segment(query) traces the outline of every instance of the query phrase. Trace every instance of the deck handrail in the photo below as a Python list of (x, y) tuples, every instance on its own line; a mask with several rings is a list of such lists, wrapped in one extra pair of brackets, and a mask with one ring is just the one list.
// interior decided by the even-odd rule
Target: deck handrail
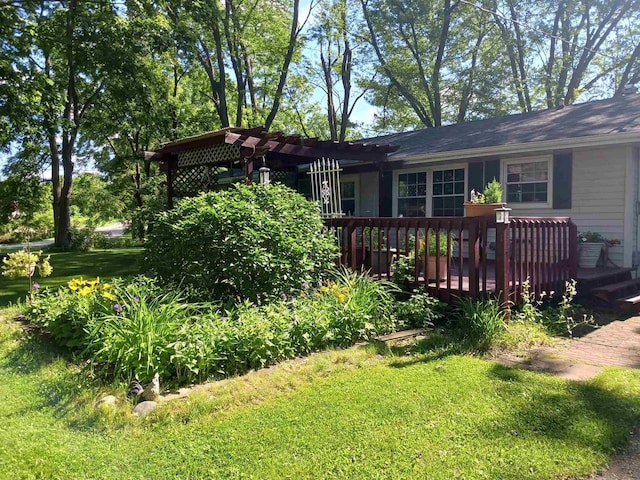
[[(412, 283), (423, 286), (432, 294), (445, 301), (467, 295), (475, 297), (490, 293), (497, 294), (505, 303), (518, 302), (522, 299), (522, 285), (528, 280), (530, 290), (539, 298), (544, 291), (560, 291), (565, 281), (577, 276), (577, 228), (568, 217), (514, 217), (508, 225), (497, 224), (494, 217), (346, 217), (325, 220), (325, 225), (333, 231), (340, 248), (339, 262), (355, 270), (365, 268), (378, 278), (390, 278), (395, 267), (398, 273), (398, 261), (403, 255), (413, 266)], [(432, 253), (427, 250), (429, 241), (433, 243)]]

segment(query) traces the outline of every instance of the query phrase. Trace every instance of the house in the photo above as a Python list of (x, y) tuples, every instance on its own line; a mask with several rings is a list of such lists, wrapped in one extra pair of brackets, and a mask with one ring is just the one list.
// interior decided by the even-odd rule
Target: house
[(408, 132), (363, 140), (367, 144), (389, 144), (401, 146), (397, 151), (389, 153), (385, 162), (379, 162), (376, 169), (346, 165), (341, 178), (344, 210), (356, 216), (373, 217), (464, 216), (463, 202), (468, 201), (471, 189), (479, 191), (494, 178), (503, 184), (506, 200), (513, 216), (540, 217), (570, 217), (580, 231), (593, 231), (620, 243), (609, 248), (607, 266), (637, 267), (639, 246), (640, 110), (640, 95), (631, 95), (544, 110)]
[[(158, 161), (167, 176), (168, 207), (172, 207), (173, 199), (219, 188), (234, 180), (255, 181), (257, 169), (264, 165), (271, 170), (272, 178), (309, 193), (309, 164), (320, 157), (339, 160), (341, 169), (342, 210), (351, 218), (329, 219), (327, 224), (335, 233), (341, 249), (340, 262), (357, 269), (363, 265), (381, 278), (394, 274), (392, 261), (402, 256), (416, 255), (410, 276), (442, 300), (465, 295), (499, 294), (505, 302), (521, 299), (525, 280), (536, 295), (563, 288), (565, 280), (577, 278), (588, 290), (599, 285), (604, 299), (614, 300), (633, 292), (632, 305), (640, 304), (640, 280), (631, 280), (631, 271), (639, 262), (638, 218), (640, 165), (640, 94), (617, 98), (403, 133), (353, 142), (332, 142), (252, 128), (229, 128), (171, 142), (144, 154), (147, 161)], [(497, 219), (462, 218), (471, 189), (480, 190), (494, 178), (503, 183), (506, 201), (516, 219), (508, 224), (498, 224)], [(598, 232), (610, 240), (619, 240), (607, 252), (600, 266), (621, 268), (578, 270), (577, 230)], [(429, 255), (420, 254), (420, 239), (431, 242), (432, 234), (435, 239), (435, 267), (429, 267)]]

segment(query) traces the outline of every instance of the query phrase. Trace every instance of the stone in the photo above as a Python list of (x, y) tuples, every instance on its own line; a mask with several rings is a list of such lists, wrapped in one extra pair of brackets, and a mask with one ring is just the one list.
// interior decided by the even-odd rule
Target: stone
[(133, 415), (136, 416), (143, 417), (147, 415), (151, 412), (158, 406), (158, 402), (154, 401), (143, 401), (135, 406), (133, 410)]
[(108, 395), (104, 397), (102, 397), (99, 401), (98, 399), (97, 406), (98, 408), (102, 408), (106, 406), (115, 406), (117, 403), (117, 397), (113, 395)]
[(155, 373), (152, 381), (144, 390), (141, 395), (141, 400), (146, 401), (154, 401), (158, 399), (160, 392), (159, 374)]

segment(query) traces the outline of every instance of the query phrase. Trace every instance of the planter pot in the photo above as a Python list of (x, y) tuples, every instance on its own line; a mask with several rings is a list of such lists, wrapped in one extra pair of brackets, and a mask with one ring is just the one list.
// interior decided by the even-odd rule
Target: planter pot
[(579, 245), (578, 266), (582, 268), (595, 268), (597, 264), (600, 257), (603, 246), (603, 243), (582, 243)]
[(495, 210), (506, 206), (506, 203), (488, 203), (484, 204), (468, 202), (464, 202), (465, 214), (466, 217), (495, 217)]
[(365, 267), (371, 270), (372, 273), (377, 274), (390, 274), (390, 257), (391, 255), (386, 249), (381, 251), (377, 250), (368, 250), (367, 248), (365, 258)]
[[(427, 256), (427, 270), (429, 277), (427, 280), (432, 281), (436, 281), (436, 264), (438, 263), (440, 281), (446, 280), (448, 274), (449, 264), (448, 258), (445, 256), (435, 257), (437, 256)], [(424, 274), (424, 258), (419, 258), (420, 266), (420, 274)]]

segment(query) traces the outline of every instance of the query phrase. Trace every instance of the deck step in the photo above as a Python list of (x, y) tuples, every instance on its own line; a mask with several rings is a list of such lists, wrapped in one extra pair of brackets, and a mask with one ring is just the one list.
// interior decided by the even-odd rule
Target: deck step
[(636, 295), (616, 300), (616, 305), (623, 310), (628, 311), (633, 311), (638, 312), (640, 309), (640, 295)]
[(606, 301), (612, 301), (624, 295), (628, 295), (632, 293), (636, 296), (640, 291), (640, 279), (633, 279), (611, 284), (595, 288), (590, 293)]

